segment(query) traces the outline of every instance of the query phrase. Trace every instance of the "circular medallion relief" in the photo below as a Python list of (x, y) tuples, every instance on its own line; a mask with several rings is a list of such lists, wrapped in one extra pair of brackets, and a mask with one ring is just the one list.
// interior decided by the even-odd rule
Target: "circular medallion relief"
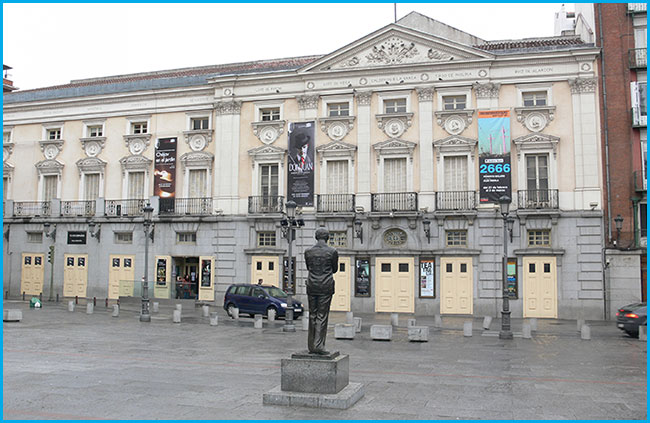
[(387, 135), (393, 138), (398, 138), (404, 133), (405, 129), (404, 123), (400, 120), (396, 119), (390, 119), (385, 125), (384, 130)]
[(224, 91), (224, 95), (231, 95), (232, 93), (233, 92), (229, 89), (225, 89)]
[(581, 70), (583, 71), (587, 71), (591, 70), (591, 68), (590, 64), (586, 63), (583, 63), (581, 66)]
[(132, 155), (138, 155), (140, 154), (144, 151), (145, 147), (145, 142), (139, 139), (137, 139), (132, 141), (129, 144), (129, 150)]
[(365, 78), (360, 78), (359, 83), (361, 85), (366, 85), (367, 83), (367, 79)]
[(341, 122), (333, 122), (329, 127), (327, 131), (329, 137), (334, 140), (339, 140), (346, 136), (347, 134), (347, 126)]
[(49, 145), (45, 147), (44, 151), (44, 155), (46, 159), (51, 160), (55, 158), (58, 154), (59, 153), (59, 149), (54, 145)]
[(421, 74), (421, 77), (420, 77), (422, 81), (428, 81), (429, 79), (429, 75), (425, 73)]
[(447, 132), (452, 135), (457, 135), (461, 133), (465, 128), (465, 121), (460, 117), (455, 115), (449, 117), (445, 122), (444, 127)]
[(483, 69), (480, 69), (478, 73), (479, 77), (486, 77), (487, 75), (487, 71)]
[(100, 145), (96, 142), (90, 142), (86, 144), (86, 146), (85, 151), (88, 157), (94, 157), (98, 155), (100, 153), (101, 149)]
[(383, 237), (384, 243), (390, 246), (400, 246), (405, 244), (407, 240), (407, 236), (406, 232), (402, 230), (397, 228), (392, 228), (394, 229), (389, 229), (385, 231)]
[(189, 144), (190, 148), (194, 151), (200, 151), (204, 149), (206, 145), (206, 140), (204, 136), (199, 134), (193, 136), (192, 137), (189, 142)]
[(307, 84), (307, 88), (310, 89), (314, 89), (315, 85), (314, 82), (308, 82)]
[(524, 122), (526, 128), (533, 132), (539, 132), (543, 130), (546, 126), (548, 122), (546, 117), (542, 113), (534, 112), (527, 115)]
[(278, 137), (278, 132), (276, 128), (268, 126), (269, 127), (264, 127), (260, 132), (260, 139), (263, 143), (268, 144), (270, 144), (274, 142)]

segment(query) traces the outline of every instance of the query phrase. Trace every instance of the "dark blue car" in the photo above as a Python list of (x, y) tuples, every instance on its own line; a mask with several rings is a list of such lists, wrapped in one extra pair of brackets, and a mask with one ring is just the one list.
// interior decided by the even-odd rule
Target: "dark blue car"
[[(282, 290), (274, 286), (245, 284), (236, 284), (230, 286), (226, 292), (224, 299), (224, 308), (232, 318), (232, 308), (238, 308), (240, 313), (246, 313), (252, 316), (256, 314), (261, 314), (267, 317), (270, 310), (275, 310), (277, 317), (284, 317), (286, 313), (287, 301), (287, 294)], [(293, 301), (294, 311), (294, 319), (300, 317), (304, 309), (302, 304), (294, 299)]]

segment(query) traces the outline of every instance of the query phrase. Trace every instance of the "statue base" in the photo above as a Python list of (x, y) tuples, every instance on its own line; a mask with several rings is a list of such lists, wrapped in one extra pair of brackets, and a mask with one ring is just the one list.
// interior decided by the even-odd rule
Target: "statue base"
[(282, 391), (280, 385), (263, 394), (263, 405), (299, 406), (317, 408), (348, 409), (364, 396), (365, 392), (363, 385), (360, 383), (351, 383), (337, 394), (304, 393), (298, 392)]

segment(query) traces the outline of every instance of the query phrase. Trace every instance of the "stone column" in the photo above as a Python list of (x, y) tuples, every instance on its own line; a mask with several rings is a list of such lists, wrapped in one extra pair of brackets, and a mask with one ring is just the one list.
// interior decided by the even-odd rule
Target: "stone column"
[(427, 207), (432, 212), (435, 207), (435, 196), (433, 179), (434, 175), (433, 140), (433, 101), (434, 89), (430, 87), (416, 89), (419, 101), (419, 142), (420, 152), (419, 156), (420, 160), (420, 191), (418, 201), (420, 209)]
[(363, 207), (366, 212), (371, 211), (371, 134), (371, 105), (372, 91), (360, 92), (356, 94), (358, 119), (357, 134), (358, 156), (356, 161), (357, 165), (356, 173), (357, 177), (357, 184), (356, 205)]
[(215, 161), (214, 183), (217, 209), (222, 209), (225, 214), (232, 214), (245, 213), (245, 210), (239, 210), (239, 194), (238, 190), (239, 172), (240, 117), (242, 101), (233, 100), (217, 102), (215, 106), (216, 117), (215, 124)]

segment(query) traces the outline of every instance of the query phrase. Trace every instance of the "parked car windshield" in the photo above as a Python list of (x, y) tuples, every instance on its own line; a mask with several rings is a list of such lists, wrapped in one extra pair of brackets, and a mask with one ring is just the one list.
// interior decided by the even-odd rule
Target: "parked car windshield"
[(276, 287), (271, 287), (267, 288), (268, 291), (271, 296), (277, 298), (286, 298), (287, 296), (287, 294), (282, 290)]

